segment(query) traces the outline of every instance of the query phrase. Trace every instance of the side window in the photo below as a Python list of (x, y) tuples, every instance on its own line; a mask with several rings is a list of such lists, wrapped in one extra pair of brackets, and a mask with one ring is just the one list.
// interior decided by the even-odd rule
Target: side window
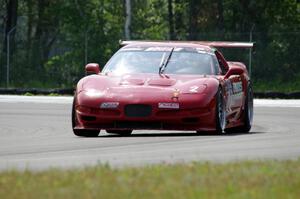
[(216, 58), (219, 65), (221, 75), (222, 74), (223, 75), (227, 72), (226, 68), (223, 63), (222, 60), (222, 55), (220, 55), (218, 51), (215, 51)]

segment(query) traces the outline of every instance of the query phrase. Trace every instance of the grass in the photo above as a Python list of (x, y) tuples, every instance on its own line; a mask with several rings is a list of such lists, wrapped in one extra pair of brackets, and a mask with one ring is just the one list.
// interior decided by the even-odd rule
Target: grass
[(23, 95), (28, 96), (34, 96), (34, 94), (29, 92), (27, 92)]
[(169, 165), (164, 164), (137, 168), (127, 168), (117, 169), (104, 165), (79, 169), (64, 170), (52, 169), (42, 172), (20, 171), (4, 171), (0, 173), (0, 198), (6, 199), (15, 198), (28, 198), (32, 199), (39, 198), (62, 198), (66, 199), (89, 198), (103, 198), (107, 199), (114, 198), (130, 199), (151, 198), (159, 199), (178, 198), (300, 198), (300, 159), (296, 160), (284, 161), (250, 161), (227, 163), (193, 163)]
[(28, 92), (27, 92), (23, 95), (26, 96), (49, 96), (53, 97), (60, 96), (70, 96), (68, 95), (60, 94), (56, 93), (44, 94), (35, 94)]

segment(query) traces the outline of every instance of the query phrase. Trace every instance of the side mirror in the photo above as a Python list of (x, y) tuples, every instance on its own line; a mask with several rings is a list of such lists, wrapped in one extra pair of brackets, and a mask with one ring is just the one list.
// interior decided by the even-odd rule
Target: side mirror
[(228, 78), (233, 75), (240, 75), (245, 72), (244, 71), (242, 68), (234, 66), (232, 66), (232, 68), (231, 66), (225, 75), (225, 78)]
[(99, 64), (95, 63), (89, 63), (85, 66), (85, 70), (87, 75), (96, 74), (100, 73), (100, 69)]

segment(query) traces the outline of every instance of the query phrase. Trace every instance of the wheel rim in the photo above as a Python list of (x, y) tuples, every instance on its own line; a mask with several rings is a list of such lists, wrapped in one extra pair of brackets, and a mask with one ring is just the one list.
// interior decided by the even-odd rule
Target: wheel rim
[(223, 133), (225, 128), (226, 122), (225, 113), (223, 99), (222, 100), (222, 95), (220, 92), (218, 102), (218, 111), (219, 123), (222, 131)]

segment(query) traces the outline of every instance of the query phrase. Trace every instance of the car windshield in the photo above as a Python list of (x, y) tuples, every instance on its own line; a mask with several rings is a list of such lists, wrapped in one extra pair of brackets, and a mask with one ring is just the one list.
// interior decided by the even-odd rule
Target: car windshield
[[(154, 47), (150, 48), (135, 48), (123, 49), (117, 52), (110, 60), (106, 65), (103, 70), (104, 73), (113, 73), (118, 75), (138, 73), (159, 73), (159, 68), (168, 56), (172, 49), (168, 47), (165, 48), (161, 47)], [(213, 74), (213, 54), (207, 52), (202, 50), (181, 48), (174, 48), (171, 56), (164, 70), (164, 74), (188, 74), (209, 75)]]

